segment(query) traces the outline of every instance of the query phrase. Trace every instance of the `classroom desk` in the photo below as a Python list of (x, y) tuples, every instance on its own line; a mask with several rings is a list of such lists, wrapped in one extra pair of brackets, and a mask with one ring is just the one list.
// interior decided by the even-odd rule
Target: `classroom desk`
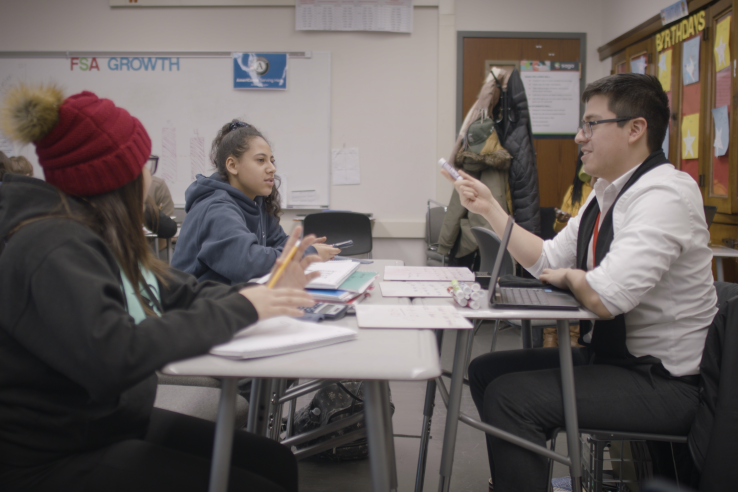
[[(332, 379), (358, 379), (366, 381), (365, 397), (365, 415), (373, 488), (375, 492), (397, 489), (394, 447), (389, 400), (388, 380), (428, 380), (440, 376), (441, 368), (435, 336), (431, 330), (358, 330), (355, 316), (348, 316), (333, 323), (357, 330), (357, 339), (325, 347), (278, 356), (238, 361), (207, 355), (169, 364), (162, 370), (165, 374), (210, 376), (223, 379), (217, 423), (209, 490), (213, 492), (224, 492), (227, 487), (233, 432), (237, 380), (245, 377), (289, 379), (297, 378)], [(374, 303), (410, 303), (407, 299), (382, 298), (380, 289), (376, 286), (373, 293), (365, 302)], [(387, 264), (402, 265), (399, 261), (376, 260), (373, 264), (361, 265), (360, 270), (382, 272)]]
[[(477, 420), (460, 412), (461, 393), (465, 371), (471, 351), (471, 330), (456, 330), (456, 343), (450, 388), (446, 391), (442, 378), (438, 378), (437, 383), (442, 396), (447, 405), (447, 417), (443, 441), (440, 473), (439, 492), (445, 492), (449, 490), (458, 424), (459, 420), (473, 427), (569, 466), (572, 479), (572, 490), (581, 490), (581, 460), (579, 442), (579, 432), (576, 408), (572, 358), (569, 340), (569, 322), (577, 320), (593, 320), (599, 317), (584, 308), (577, 311), (555, 310), (486, 309), (476, 310), (456, 307), (464, 316), (477, 322), (484, 320), (529, 319), (557, 319), (564, 413), (569, 456), (565, 456)], [(419, 456), (418, 474), (416, 478), (416, 492), (421, 492), (425, 468), (425, 460), (424, 456), (428, 451), (422, 448), (427, 439), (428, 428), (424, 425)], [(424, 305), (456, 305), (451, 298), (415, 298), (412, 303)], [(435, 397), (434, 391), (429, 384), (433, 395), (426, 395), (426, 401)]]
[(717, 281), (724, 282), (724, 268), (722, 258), (738, 258), (738, 250), (718, 245), (709, 245), (716, 263)]

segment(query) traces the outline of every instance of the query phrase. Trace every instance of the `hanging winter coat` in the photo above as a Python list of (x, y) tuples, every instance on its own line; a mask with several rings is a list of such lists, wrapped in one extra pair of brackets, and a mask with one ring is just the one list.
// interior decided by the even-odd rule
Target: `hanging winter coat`
[(507, 83), (507, 90), (502, 93), (498, 105), (493, 112), (495, 116), (499, 114), (502, 119), (497, 126), (497, 131), (501, 144), (512, 156), (509, 172), (509, 185), (514, 217), (518, 225), (535, 234), (540, 235), (541, 231), (538, 180), (535, 151), (533, 145), (533, 138), (527, 99), (523, 83), (518, 70), (514, 68)]

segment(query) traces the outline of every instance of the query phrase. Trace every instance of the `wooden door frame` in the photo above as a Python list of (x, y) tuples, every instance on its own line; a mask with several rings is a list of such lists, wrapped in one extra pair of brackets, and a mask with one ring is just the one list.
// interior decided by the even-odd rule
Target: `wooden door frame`
[[(578, 39), (580, 43), (580, 64), (581, 68), (580, 89), (580, 97), (583, 92), (586, 85), (586, 51), (587, 33), (565, 32), (515, 32), (493, 31), (457, 31), (457, 79), (456, 118), (456, 135), (460, 129), (463, 122), (463, 86), (464, 38), (534, 38), (547, 39)], [(580, 116), (583, 114), (584, 106), (580, 101)], [(557, 138), (555, 137), (538, 137), (541, 138)], [(568, 136), (565, 138), (572, 138)]]

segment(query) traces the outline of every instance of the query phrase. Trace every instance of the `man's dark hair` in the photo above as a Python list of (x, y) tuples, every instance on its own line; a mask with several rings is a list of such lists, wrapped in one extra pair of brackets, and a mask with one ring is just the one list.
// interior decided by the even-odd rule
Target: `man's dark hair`
[[(623, 73), (605, 77), (589, 84), (582, 95), (582, 102), (587, 103), (593, 96), (600, 95), (608, 98), (608, 109), (618, 117), (643, 117), (647, 123), (647, 144), (650, 152), (654, 152), (661, 148), (668, 128), (670, 113), (668, 98), (656, 76), (631, 73)], [(617, 124), (621, 127), (627, 122), (621, 122)]]

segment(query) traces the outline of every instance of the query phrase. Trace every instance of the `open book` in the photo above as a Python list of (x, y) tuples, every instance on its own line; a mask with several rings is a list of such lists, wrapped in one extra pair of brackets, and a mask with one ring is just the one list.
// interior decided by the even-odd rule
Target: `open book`
[(302, 321), (293, 318), (281, 316), (261, 321), (236, 333), (231, 341), (214, 347), (210, 350), (210, 354), (233, 358), (244, 359), (278, 355), (325, 346), (354, 339), (357, 335), (352, 329), (331, 324), (320, 324)]

